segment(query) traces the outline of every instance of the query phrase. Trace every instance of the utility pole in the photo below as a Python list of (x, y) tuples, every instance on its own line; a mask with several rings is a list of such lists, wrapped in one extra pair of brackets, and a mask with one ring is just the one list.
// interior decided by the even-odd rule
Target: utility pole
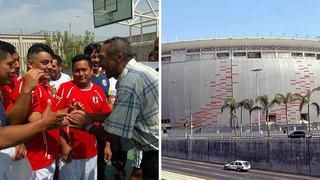
[[(257, 69), (253, 69), (250, 71), (255, 72), (256, 76), (256, 87), (257, 97), (259, 96), (259, 92), (258, 77), (258, 72), (262, 71), (262, 69), (260, 68), (255, 68)], [(260, 134), (262, 134), (261, 129), (260, 111), (257, 111), (258, 115), (258, 129)], [(258, 102), (258, 106), (260, 106), (259, 100)]]

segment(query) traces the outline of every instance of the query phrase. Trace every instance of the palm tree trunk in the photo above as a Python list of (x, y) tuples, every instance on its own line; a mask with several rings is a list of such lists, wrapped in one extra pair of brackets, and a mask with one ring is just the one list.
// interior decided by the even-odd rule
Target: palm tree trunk
[(268, 112), (266, 112), (266, 120), (267, 124), (266, 122), (267, 128), (267, 132), (269, 138), (270, 136), (270, 135), (268, 123)]
[(308, 122), (309, 134), (311, 131), (311, 122), (310, 119), (311, 121), (310, 117), (309, 104), (308, 102)]
[(240, 138), (242, 135), (242, 106), (241, 108), (241, 113), (240, 126)]
[(252, 120), (251, 113), (249, 114), (250, 122), (250, 137), (252, 137)]
[(288, 136), (289, 127), (288, 126), (288, 107), (286, 104), (286, 132)]
[(233, 115), (233, 119), (234, 127), (235, 137), (237, 137), (237, 128), (236, 123), (235, 121), (234, 123), (235, 119)]

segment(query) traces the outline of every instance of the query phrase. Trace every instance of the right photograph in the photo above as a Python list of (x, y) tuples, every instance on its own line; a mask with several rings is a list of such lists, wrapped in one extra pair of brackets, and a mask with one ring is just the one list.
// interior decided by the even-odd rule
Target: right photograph
[(320, 1), (314, 0), (305, 1), (279, 0), (260, 1), (256, 0), (202, 0), (174, 1), (162, 0), (161, 44), (161, 118), (162, 124), (161, 177), (165, 180), (199, 180), (203, 179), (228, 180), (251, 179), (256, 180), (285, 179), (283, 180), (320, 179), (320, 30), (319, 22), (320, 17)]

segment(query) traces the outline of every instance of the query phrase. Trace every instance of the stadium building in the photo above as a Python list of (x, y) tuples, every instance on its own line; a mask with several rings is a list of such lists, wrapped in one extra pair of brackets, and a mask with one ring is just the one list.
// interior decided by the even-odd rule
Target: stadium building
[[(234, 97), (238, 101), (248, 98), (253, 100), (259, 95), (267, 95), (271, 101), (277, 93), (285, 94), (289, 92), (294, 93), (299, 93), (303, 95), (307, 92), (320, 85), (320, 40), (315, 40), (272, 38), (229, 38), (227, 39), (214, 39), (171, 42), (162, 44), (162, 118), (163, 128), (181, 128), (188, 127), (192, 124), (194, 133), (202, 133), (216, 131), (229, 127), (229, 110), (227, 109), (221, 114), (221, 108), (226, 98)], [(307, 113), (307, 109), (303, 108), (302, 113), (299, 112), (299, 102), (289, 103), (288, 112), (288, 120), (290, 125), (295, 126), (306, 122), (300, 119), (306, 119)], [(286, 121), (286, 111), (284, 105), (275, 105), (269, 113), (270, 124), (279, 127), (284, 126)], [(254, 129), (258, 126), (260, 118), (261, 126), (265, 126), (265, 115), (261, 113), (258, 119), (258, 112), (253, 112), (252, 117)], [(247, 128), (249, 125), (249, 111), (243, 110), (243, 120), (242, 124)], [(310, 107), (310, 114), (311, 122), (318, 122), (315, 107)], [(320, 92), (316, 92), (311, 95), (311, 102), (320, 102)], [(237, 113), (238, 120), (240, 120), (241, 112), (238, 108)], [(249, 129), (244, 128), (244, 132)]]

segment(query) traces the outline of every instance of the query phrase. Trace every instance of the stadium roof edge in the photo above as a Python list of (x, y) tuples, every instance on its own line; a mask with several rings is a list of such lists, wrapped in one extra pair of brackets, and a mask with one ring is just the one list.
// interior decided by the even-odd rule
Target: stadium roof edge
[(170, 49), (181, 48), (189, 48), (217, 46), (244, 46), (242, 45), (251, 46), (259, 45), (264, 46), (268, 46), (272, 45), (277, 46), (288, 46), (295, 47), (299, 46), (304, 47), (315, 47), (320, 48), (320, 39), (293, 38), (275, 37), (250, 37), (232, 38), (228, 37), (226, 38), (211, 38), (205, 39), (185, 40), (166, 42), (162, 43), (162, 50), (165, 51)]

